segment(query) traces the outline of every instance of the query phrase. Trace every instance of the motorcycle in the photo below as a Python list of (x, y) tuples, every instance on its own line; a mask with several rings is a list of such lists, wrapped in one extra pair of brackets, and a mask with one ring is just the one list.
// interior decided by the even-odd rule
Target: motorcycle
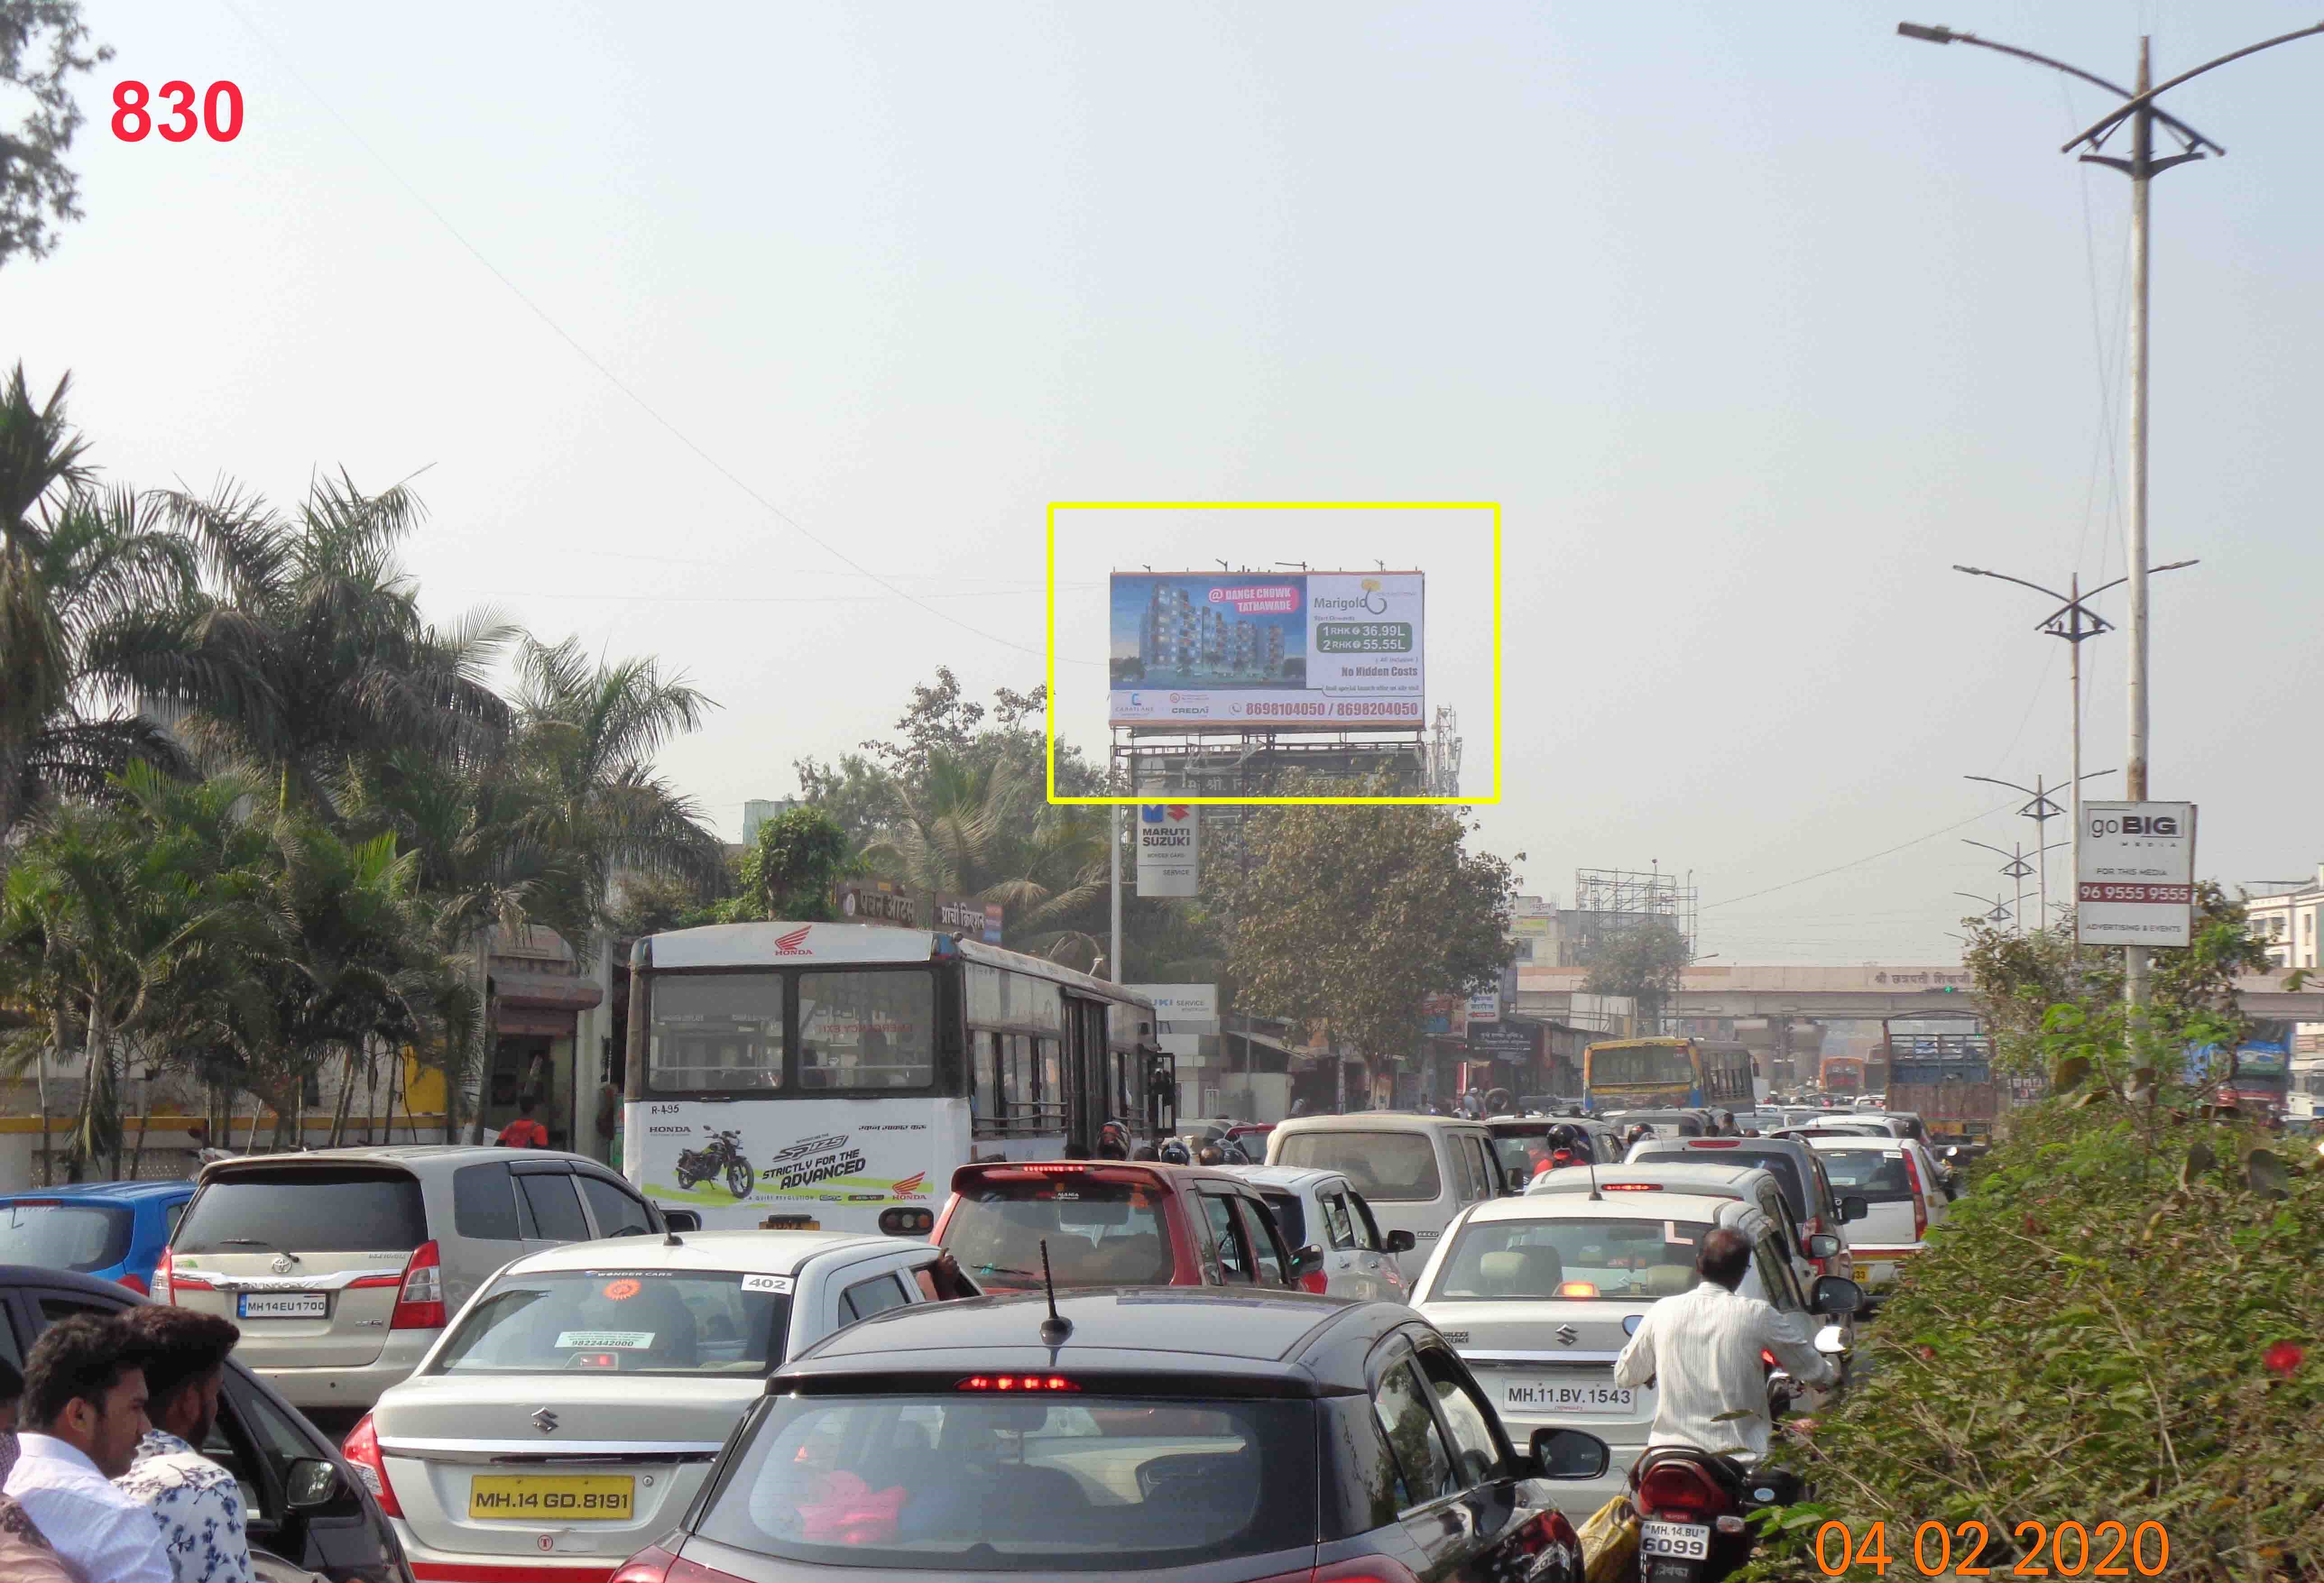
[[(1637, 1466), (1632, 1499), (1639, 1518), (1638, 1583), (1719, 1583), (1748, 1561), (1757, 1542), (1752, 1514), (1770, 1507), (1795, 1504), (1807, 1495), (1800, 1476), (1784, 1469), (1748, 1466), (1734, 1459), (1686, 1445), (1652, 1448)], [(1771, 1416), (1780, 1421), (1802, 1388), (1766, 1354)], [(1844, 1334), (1837, 1326), (1827, 1326), (1815, 1339), (1817, 1350), (1844, 1364), (1847, 1348)]]
[(727, 1189), (737, 1201), (750, 1197), (755, 1180), (752, 1165), (742, 1154), (737, 1129), (715, 1131), (703, 1148), (682, 1150), (676, 1165), (676, 1183), (681, 1191), (689, 1190), (698, 1183), (716, 1179), (723, 1174)]

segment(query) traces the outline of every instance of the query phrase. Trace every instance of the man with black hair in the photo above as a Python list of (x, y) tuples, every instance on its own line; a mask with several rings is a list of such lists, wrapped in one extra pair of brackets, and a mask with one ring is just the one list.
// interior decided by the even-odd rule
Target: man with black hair
[(1772, 1425), (1760, 1351), (1764, 1348), (1803, 1384), (1822, 1387), (1837, 1381), (1837, 1369), (1814, 1348), (1806, 1315), (1782, 1312), (1763, 1299), (1743, 1295), (1738, 1291), (1754, 1255), (1750, 1240), (1731, 1228), (1715, 1228), (1705, 1233), (1696, 1263), (1702, 1279), (1691, 1290), (1654, 1302), (1614, 1364), (1613, 1381), (1618, 1386), (1656, 1385), (1656, 1411), (1647, 1445), (1683, 1444), (1715, 1452), (1735, 1452), (1749, 1461), (1765, 1455)]
[(123, 1318), (143, 1348), (152, 1429), (141, 1441), (134, 1468), (115, 1480), (116, 1486), (152, 1514), (162, 1534), (176, 1583), (254, 1583), (244, 1509), (232, 1472), (199, 1452), (215, 1426), (227, 1357), (240, 1339), (238, 1328), (225, 1318), (175, 1307), (149, 1305), (129, 1311)]
[(60, 1320), (42, 1333), (27, 1358), (20, 1416), (20, 1458), (5, 1482), (5, 1494), (16, 1501), (65, 1562), (91, 1583), (176, 1583), (160, 1529), (148, 1511), (109, 1482), (130, 1469), (148, 1425), (142, 1344), (122, 1319), (77, 1315)]

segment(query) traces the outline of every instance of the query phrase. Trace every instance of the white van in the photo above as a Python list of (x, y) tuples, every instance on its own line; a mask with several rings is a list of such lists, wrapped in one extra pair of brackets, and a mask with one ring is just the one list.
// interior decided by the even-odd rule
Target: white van
[(1410, 1231), (1415, 1245), (1397, 1256), (1408, 1289), (1424, 1268), (1444, 1227), (1472, 1203), (1507, 1195), (1504, 1175), (1488, 1127), (1479, 1120), (1399, 1112), (1366, 1112), (1300, 1118), (1281, 1123), (1268, 1135), (1267, 1164), (1324, 1169), (1343, 1173), (1369, 1203), (1382, 1231)]

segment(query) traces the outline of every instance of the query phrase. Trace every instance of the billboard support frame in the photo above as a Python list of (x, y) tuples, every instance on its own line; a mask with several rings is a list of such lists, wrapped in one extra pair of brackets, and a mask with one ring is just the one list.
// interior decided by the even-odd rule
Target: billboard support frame
[[(1120, 795), (1062, 796), (1057, 790), (1056, 771), (1057, 716), (1056, 616), (1057, 513), (1061, 511), (1479, 511), (1489, 513), (1491, 528), (1491, 651), (1492, 778), (1489, 796), (1297, 796), (1268, 795), (1173, 796), (1170, 801), (1195, 805), (1371, 805), (1388, 804), (1463, 806), (1493, 805), (1501, 802), (1502, 676), (1501, 673), (1501, 507), (1497, 501), (1056, 501), (1047, 507), (1047, 679), (1050, 706), (1045, 716), (1047, 801), (1058, 805), (1130, 806), (1153, 799), (1132, 793)], [(1404, 734), (1425, 741), (1426, 727), (1424, 722)], [(1339, 731), (1388, 730), (1382, 727), (1347, 726)], [(1300, 735), (1329, 735), (1328, 732), (1301, 731)]]

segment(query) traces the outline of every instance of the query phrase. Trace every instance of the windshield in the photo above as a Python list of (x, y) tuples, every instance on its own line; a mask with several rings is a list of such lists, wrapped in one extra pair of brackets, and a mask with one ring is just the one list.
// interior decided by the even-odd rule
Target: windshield
[(1043, 1242), (1047, 1242), (1051, 1275), (1056, 1285), (1169, 1284), (1176, 1272), (1161, 1189), (1149, 1180), (1105, 1180), (1085, 1173), (1065, 1172), (987, 1176), (966, 1190), (952, 1208), (940, 1240), (979, 1286), (990, 1290), (1019, 1290), (1040, 1284)]
[(784, 1081), (784, 986), (782, 974), (744, 972), (654, 977), (651, 980), (648, 1074), (650, 1089), (658, 1092), (781, 1089)]
[(1665, 1045), (1594, 1047), (1586, 1054), (1589, 1065), (1588, 1085), (1593, 1089), (1617, 1085), (1648, 1084), (1665, 1087), (1692, 1085), (1693, 1067), (1691, 1054), (1683, 1047)]
[(1309, 1131), (1286, 1136), (1274, 1164), (1329, 1169), (1344, 1173), (1367, 1199), (1382, 1202), (1434, 1201), (1441, 1194), (1441, 1184), (1433, 1137), (1425, 1132), (1375, 1131)]
[(126, 1254), (132, 1233), (132, 1217), (127, 1210), (87, 1203), (19, 1201), (7, 1204), (0, 1217), (0, 1264), (19, 1264), (88, 1274), (118, 1263)]
[(437, 1374), (492, 1375), (572, 1371), (622, 1374), (760, 1376), (779, 1362), (790, 1302), (788, 1277), (742, 1273), (609, 1269), (548, 1272), (501, 1277), (462, 1317), (430, 1371)]
[(1775, 1176), (1795, 1219), (1804, 1220), (1811, 1216), (1798, 1164), (1791, 1155), (1777, 1150), (1731, 1149), (1674, 1150), (1657, 1149), (1637, 1152), (1630, 1163), (1711, 1164), (1764, 1169)]
[(804, 1090), (881, 1091), (925, 1088), (933, 1083), (934, 980), (929, 971), (916, 968), (844, 972), (806, 972), (798, 975), (800, 1087)]
[(861, 1569), (1029, 1573), (1178, 1568), (1314, 1544), (1316, 1409), (1303, 1400), (1181, 1402), (1076, 1394), (1068, 1402), (949, 1394), (846, 1398), (776, 1397), (746, 1427), (727, 1474), (703, 1513), (698, 1532), (711, 1541), (785, 1560)]
[(411, 1251), (429, 1239), (421, 1188), (415, 1177), (392, 1167), (249, 1167), (216, 1175), (193, 1199), (171, 1244), (175, 1254), (352, 1251)]
[(1457, 1238), (1427, 1301), (1632, 1301), (1673, 1295), (1689, 1289), (1700, 1279), (1695, 1265), (1698, 1247), (1711, 1227), (1693, 1221), (1562, 1217), (1553, 1219), (1472, 1222)]
[(1909, 1201), (1914, 1197), (1904, 1153), (1896, 1150), (1818, 1150), (1836, 1194), (1862, 1196), (1869, 1202)]

